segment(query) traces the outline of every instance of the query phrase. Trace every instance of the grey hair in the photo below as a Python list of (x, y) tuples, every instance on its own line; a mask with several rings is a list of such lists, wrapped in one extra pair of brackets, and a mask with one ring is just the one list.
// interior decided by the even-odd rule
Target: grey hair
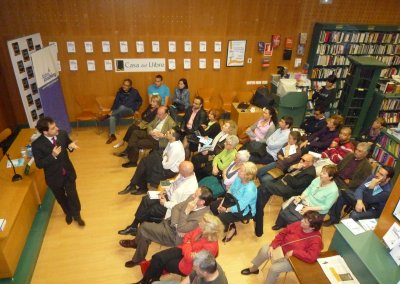
[(368, 153), (370, 150), (370, 145), (366, 142), (360, 142), (362, 143), (358, 143), (357, 146), (357, 147), (361, 147), (359, 148), (361, 149), (365, 152)]
[(215, 258), (210, 252), (206, 250), (203, 250), (195, 254), (193, 262), (193, 265), (198, 267), (201, 270), (210, 273), (214, 273), (217, 269), (217, 264)]
[(227, 136), (225, 140), (226, 140), (227, 144), (228, 143), (234, 148), (238, 145), (239, 141), (239, 138), (235, 135), (230, 135), (228, 136)]
[(236, 156), (242, 163), (243, 161), (243, 163), (248, 161), (250, 157), (250, 154), (248, 150), (241, 150), (237, 152)]

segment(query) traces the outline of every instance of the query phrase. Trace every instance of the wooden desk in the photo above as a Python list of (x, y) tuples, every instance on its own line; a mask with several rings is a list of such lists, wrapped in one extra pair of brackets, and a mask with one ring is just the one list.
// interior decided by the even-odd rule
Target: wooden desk
[[(330, 282), (326, 276), (324, 272), (318, 262), (312, 263), (307, 263), (293, 256), (289, 258), (289, 262), (291, 265), (298, 279), (301, 284), (315, 283), (322, 284), (330, 284)], [(328, 257), (333, 256), (338, 254), (332, 251), (327, 251), (321, 253), (320, 257)]]
[[(5, 218), (7, 222), (4, 231), (0, 233), (0, 278), (9, 278), (13, 276), (15, 272), (23, 249), (34, 218), (37, 212), (38, 208), (46, 192), (47, 187), (44, 178), (43, 170), (37, 169), (33, 163), (29, 176), (23, 175), (24, 167), (20, 167), (16, 168), (17, 173), (23, 177), (22, 181), (12, 182), (13, 171), (12, 168), (6, 169), (7, 158), (5, 155), (0, 161), (0, 218)], [(34, 133), (34, 129), (22, 129), (8, 151), (12, 159), (20, 157), (20, 148), (25, 146), (30, 143), (30, 136)]]
[[(262, 109), (252, 105), (246, 110), (242, 111), (239, 109), (237, 107), (239, 103), (232, 103), (231, 108), (231, 119), (237, 123), (238, 129), (238, 133), (242, 133), (248, 127), (254, 123), (259, 119), (261, 118), (262, 114)], [(255, 112), (250, 112), (250, 111), (251, 106), (255, 108)]]

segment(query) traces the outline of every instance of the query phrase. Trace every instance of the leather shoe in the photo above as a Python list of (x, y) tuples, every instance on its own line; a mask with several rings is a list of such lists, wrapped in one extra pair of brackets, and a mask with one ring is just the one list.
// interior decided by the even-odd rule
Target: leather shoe
[(136, 249), (137, 247), (137, 245), (135, 239), (131, 240), (120, 240), (119, 243), (122, 247), (127, 248), (132, 248)]
[(231, 241), (233, 237), (237, 235), (237, 233), (236, 229), (234, 229), (234, 233), (230, 236), (232, 237), (227, 237), (225, 236), (222, 241), (225, 242), (223, 243), (230, 242)]
[(106, 142), (106, 144), (109, 144), (118, 139), (116, 137), (114, 134), (111, 134), (109, 138)]
[(259, 274), (259, 269), (256, 270), (252, 272), (251, 273), (250, 268), (246, 268), (242, 270), (241, 273), (243, 275), (258, 274)]
[(120, 195), (122, 195), (135, 191), (136, 189), (136, 188), (133, 184), (133, 186), (131, 185), (127, 185), (125, 189), (117, 193)]
[(133, 167), (137, 167), (137, 163), (132, 162), (129, 162), (122, 164), (122, 167), (127, 168)]
[(121, 151), (123, 152), (114, 153), (115, 156), (120, 157), (125, 157), (129, 154), (125, 151)]
[(137, 262), (130, 260), (131, 261), (127, 261), (125, 264), (125, 267), (130, 268), (131, 268), (139, 264), (141, 262)]
[(131, 235), (136, 236), (137, 230), (137, 228), (128, 226), (128, 227), (123, 230), (118, 231), (118, 234), (125, 235)]
[(83, 226), (81, 227), (85, 226), (85, 223), (83, 219), (79, 218), (80, 219), (76, 219), (77, 222), (79, 226)]
[(272, 228), (272, 230), (276, 230), (275, 231), (282, 229), (283, 227), (278, 225), (274, 225)]
[(136, 190), (131, 192), (132, 195), (142, 195), (147, 193), (147, 190), (139, 189)]
[(73, 220), (72, 216), (68, 215), (66, 215), (65, 220), (68, 225), (70, 225), (71, 224)]

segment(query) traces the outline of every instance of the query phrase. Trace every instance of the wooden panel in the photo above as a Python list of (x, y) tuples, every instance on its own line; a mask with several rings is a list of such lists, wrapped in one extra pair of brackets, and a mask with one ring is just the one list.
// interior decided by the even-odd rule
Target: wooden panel
[[(155, 73), (126, 73), (104, 72), (103, 60), (121, 57), (134, 58), (160, 57), (177, 59), (177, 70), (163, 73), (167, 85), (173, 90), (179, 78), (187, 77), (192, 95), (200, 87), (213, 87), (218, 91), (227, 89), (237, 91), (255, 89), (245, 84), (249, 80), (270, 80), (270, 74), (275, 73), (277, 65), (285, 65), (292, 71), (301, 71), (301, 68), (294, 69), (293, 65), (296, 53), (299, 32), (308, 32), (308, 38), (305, 51), (307, 55), (313, 26), (315, 22), (322, 22), (393, 25), (400, 24), (400, 14), (397, 0), (378, 1), (372, 0), (334, 0), (332, 5), (322, 5), (316, 0), (311, 1), (289, 0), (284, 2), (276, 0), (240, 0), (224, 1), (202, 0), (193, 1), (177, 0), (137, 0), (131, 1), (125, 0), (113, 1), (103, 0), (93, 1), (63, 0), (57, 1), (47, 0), (39, 1), (7, 0), (2, 2), (0, 36), (3, 43), (7, 40), (40, 31), (45, 46), (50, 41), (57, 41), (59, 48), (59, 56), (62, 66), (61, 79), (68, 112), (71, 119), (80, 111), (74, 98), (77, 93), (86, 96), (105, 95), (113, 95), (125, 77), (132, 78), (135, 86), (144, 97), (147, 87), (153, 80)], [(4, 81), (0, 81), (0, 88), (9, 99), (5, 107), (14, 111), (16, 124), (26, 123), (25, 117), (12, 70), (6, 45), (2, 44), (0, 48), (0, 72), (4, 77)], [(247, 39), (246, 58), (253, 58), (253, 63), (239, 68), (225, 68), (227, 41), (231, 39)], [(281, 46), (274, 50), (269, 69), (261, 67), (262, 56), (257, 50), (257, 41), (270, 41), (272, 34), (280, 34), (282, 39)], [(291, 61), (282, 61), (283, 42), (286, 37), (292, 37), (295, 42)], [(118, 42), (122, 40), (129, 41), (129, 54), (119, 54)], [(94, 45), (94, 54), (84, 54), (83, 41), (92, 41)], [(79, 71), (75, 72), (68, 71), (68, 59), (78, 59)], [(105, 55), (101, 51), (101, 40), (111, 41), (111, 53)], [(67, 54), (66, 49), (66, 41), (75, 41), (77, 49), (76, 54)], [(145, 51), (142, 55), (135, 52), (135, 40), (142, 40), (145, 44)], [(167, 52), (167, 42), (174, 39), (177, 43), (177, 51), (174, 55)], [(154, 39), (160, 41), (161, 52), (156, 54), (151, 53), (151, 43)], [(86, 59), (96, 60), (96, 72), (86, 71)], [(192, 40), (193, 52), (184, 54), (183, 49), (184, 40)], [(207, 53), (198, 53), (198, 43), (201, 39), (207, 41)], [(216, 71), (211, 68), (213, 58), (221, 58), (221, 70)], [(222, 41), (222, 53), (213, 53), (213, 43), (217, 40)], [(192, 58), (192, 70), (183, 70), (183, 58)], [(198, 70), (198, 58), (207, 58), (207, 70)], [(303, 63), (307, 61), (306, 56), (302, 56)]]

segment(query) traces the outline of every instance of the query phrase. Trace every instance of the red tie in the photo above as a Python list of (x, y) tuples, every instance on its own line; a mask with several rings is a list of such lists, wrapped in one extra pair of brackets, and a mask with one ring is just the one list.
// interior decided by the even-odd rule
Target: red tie
[(53, 146), (56, 146), (56, 141), (55, 137), (52, 137), (52, 142)]

